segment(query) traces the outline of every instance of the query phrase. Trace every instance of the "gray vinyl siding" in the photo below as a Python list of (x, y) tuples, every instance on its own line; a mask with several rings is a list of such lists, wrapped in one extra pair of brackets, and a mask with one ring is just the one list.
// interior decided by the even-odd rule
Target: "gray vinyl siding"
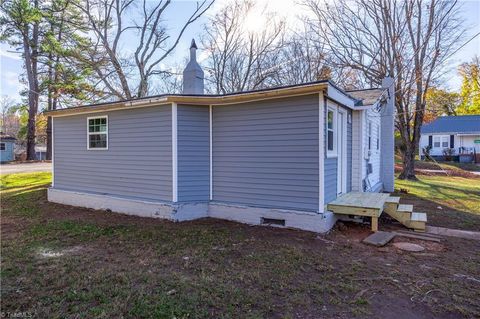
[[(61, 189), (88, 192), (142, 199), (168, 201), (172, 201), (172, 128), (171, 105), (116, 111), (54, 118), (54, 188)], [(108, 150), (87, 150), (87, 117), (101, 116), (108, 115)]]
[(324, 170), (325, 174), (324, 177), (325, 188), (324, 192), (325, 200), (325, 204), (329, 203), (337, 197), (337, 158), (325, 158), (324, 163)]
[(311, 95), (225, 106), (213, 106), (213, 200), (255, 206), (318, 211), (319, 176), (318, 169), (318, 95)]
[(210, 152), (209, 148), (210, 141), (209, 110), (208, 106), (177, 105), (177, 129), (178, 127), (177, 140), (178, 168), (178, 201), (208, 201), (210, 192)]

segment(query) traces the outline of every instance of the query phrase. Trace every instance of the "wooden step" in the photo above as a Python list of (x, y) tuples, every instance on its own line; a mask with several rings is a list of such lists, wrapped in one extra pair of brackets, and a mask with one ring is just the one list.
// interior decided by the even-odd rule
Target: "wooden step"
[(405, 225), (405, 223), (409, 221), (411, 216), (410, 215), (413, 210), (413, 206), (411, 205), (396, 204), (395, 201), (391, 201), (393, 202), (387, 203), (384, 207), (384, 211), (393, 218)]
[(427, 222), (427, 215), (426, 213), (412, 212), (411, 216), (411, 220), (414, 221)]
[(385, 202), (386, 203), (390, 203), (399, 204), (400, 200), (400, 197), (392, 196), (391, 196), (387, 198)]
[(397, 211), (402, 213), (406, 212), (409, 213), (413, 212), (413, 205), (405, 204), (400, 204), (399, 206), (398, 204)]
[(416, 231), (419, 231), (424, 232), (426, 228), (427, 216), (427, 214), (423, 213), (413, 212), (412, 211), (410, 220), (406, 223), (405, 224), (407, 227), (412, 228)]

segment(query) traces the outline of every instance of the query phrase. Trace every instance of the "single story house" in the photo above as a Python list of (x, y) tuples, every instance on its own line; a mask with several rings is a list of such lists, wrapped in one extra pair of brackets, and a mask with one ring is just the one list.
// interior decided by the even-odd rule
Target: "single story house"
[(466, 115), (462, 116), (445, 116), (439, 117), (432, 122), (423, 126), (421, 130), (420, 147), (420, 153), (421, 159), (425, 159), (425, 148), (430, 148), (429, 154), (433, 159), (442, 161), (448, 159), (458, 161), (475, 162), (480, 162), (480, 115)]
[(393, 80), (389, 78), (384, 79), (382, 88), (346, 92), (327, 80), (310, 83), (252, 91), (220, 95), (204, 94), (202, 70), (196, 61), (196, 47), (193, 41), (190, 51), (190, 59), (183, 76), (183, 94), (167, 94), (130, 100), (89, 105), (51, 111), (46, 114), (53, 118), (53, 180), (48, 192), (48, 199), (53, 202), (178, 221), (207, 217), (226, 219), (252, 224), (275, 224), (318, 232), (328, 231), (336, 221), (336, 216), (326, 206), (340, 195), (352, 192), (392, 192), (394, 187), (394, 130)]
[[(20, 161), (25, 161), (27, 156), (26, 146), (17, 144), (15, 147), (14, 154), (16, 159)], [(40, 160), (43, 161), (47, 159), (47, 155), (46, 146), (44, 145), (35, 145), (35, 155), (36, 160)]]
[(15, 160), (14, 151), (14, 146), (16, 141), (15, 137), (14, 137), (0, 133), (0, 162), (9, 162)]

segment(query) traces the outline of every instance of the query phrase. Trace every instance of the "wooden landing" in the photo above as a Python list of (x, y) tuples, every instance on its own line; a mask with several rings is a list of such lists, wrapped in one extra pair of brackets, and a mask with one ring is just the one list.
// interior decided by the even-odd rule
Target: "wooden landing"
[(327, 209), (337, 214), (354, 215), (374, 217), (379, 217), (382, 212), (386, 201), (390, 195), (385, 193), (354, 192), (350, 192), (342, 195), (327, 205)]
[(400, 204), (400, 197), (391, 197), (390, 194), (382, 193), (358, 192), (351, 192), (342, 195), (327, 205), (327, 210), (337, 214), (357, 216), (365, 216), (371, 218), (371, 228), (373, 232), (378, 232), (378, 220), (383, 211), (407, 227), (421, 232), (425, 231), (427, 220), (427, 214), (414, 212), (412, 205)]
[(342, 195), (327, 205), (328, 210), (336, 214), (363, 216), (371, 217), (371, 227), (374, 232), (378, 231), (378, 219), (383, 211), (385, 203), (390, 196), (389, 194), (381, 193), (359, 192), (351, 192)]

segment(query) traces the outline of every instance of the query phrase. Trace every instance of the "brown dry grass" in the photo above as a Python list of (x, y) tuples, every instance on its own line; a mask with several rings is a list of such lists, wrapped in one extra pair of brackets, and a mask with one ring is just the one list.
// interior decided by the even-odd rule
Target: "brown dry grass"
[(41, 318), (320, 318), (451, 318), (480, 316), (479, 278), (480, 242), (449, 238), (437, 246), (421, 242), (428, 249), (423, 253), (400, 252), (390, 245), (380, 249), (364, 245), (360, 241), (369, 234), (368, 226), (349, 225), (320, 238), (316, 234), (293, 230), (251, 226), (211, 219), (174, 223), (48, 203), (45, 197), (48, 176), (39, 173), (13, 176), (2, 179), (2, 305), (2, 314), (26, 313)]

